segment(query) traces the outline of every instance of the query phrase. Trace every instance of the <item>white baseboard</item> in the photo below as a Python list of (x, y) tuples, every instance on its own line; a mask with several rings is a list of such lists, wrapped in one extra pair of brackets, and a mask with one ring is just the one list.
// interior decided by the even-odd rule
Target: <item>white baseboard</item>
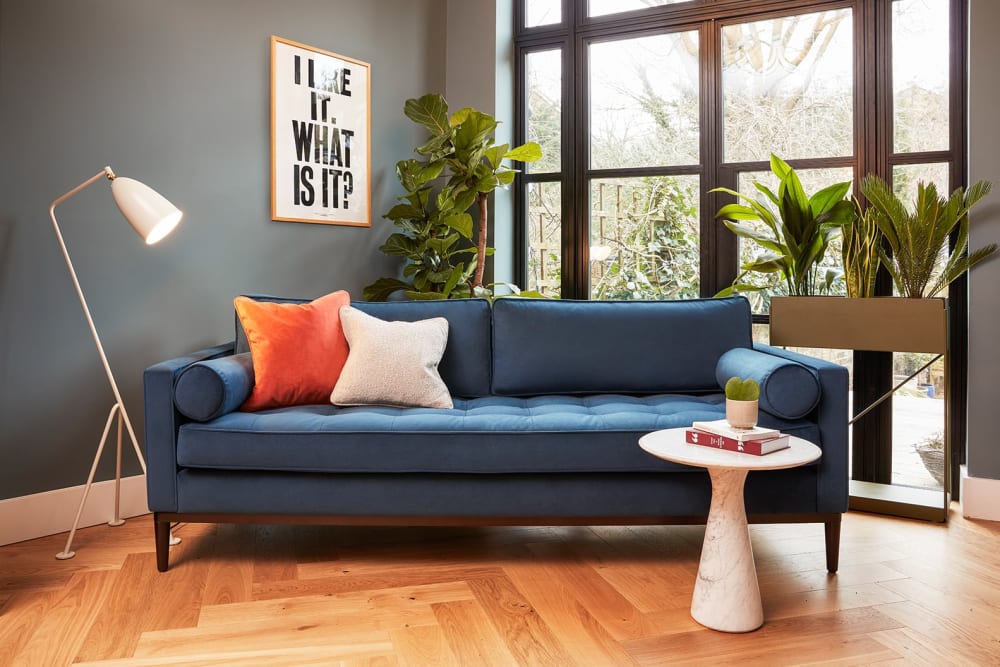
[(1000, 480), (971, 477), (962, 478), (961, 501), (963, 516), (967, 518), (994, 521), (1000, 521)]
[[(0, 546), (69, 531), (72, 527), (84, 489), (83, 485), (19, 497), (0, 500)], [(114, 502), (115, 486), (114, 479), (93, 484), (81, 517), (79, 527), (91, 526), (108, 522), (114, 518)], [(127, 518), (149, 513), (146, 492), (145, 475), (121, 478), (120, 517)]]

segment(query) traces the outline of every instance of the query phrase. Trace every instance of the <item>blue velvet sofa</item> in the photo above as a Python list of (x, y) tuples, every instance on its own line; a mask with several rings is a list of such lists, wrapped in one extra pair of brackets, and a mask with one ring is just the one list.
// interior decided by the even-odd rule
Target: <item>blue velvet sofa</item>
[(706, 519), (711, 483), (705, 470), (665, 462), (639, 449), (638, 438), (647, 432), (724, 417), (724, 398), (719, 387), (730, 375), (755, 376), (762, 385), (760, 423), (811, 440), (824, 450), (818, 463), (796, 469), (750, 473), (744, 494), (751, 522), (817, 522), (825, 524), (827, 569), (837, 571), (841, 515), (848, 507), (848, 373), (843, 367), (776, 348), (752, 344), (750, 304), (738, 298), (650, 302), (589, 302), (529, 299), (469, 300), (351, 304), (380, 319), (411, 321), (441, 316), (449, 321), (448, 344), (438, 369), (454, 398), (454, 409), (308, 405), (249, 413), (238, 410), (253, 385), (253, 365), (237, 322), (237, 341), (150, 366), (144, 373), (148, 501), (154, 516), (158, 570), (167, 570), (170, 522), (221, 522), (416, 525), (563, 525), (700, 523)]

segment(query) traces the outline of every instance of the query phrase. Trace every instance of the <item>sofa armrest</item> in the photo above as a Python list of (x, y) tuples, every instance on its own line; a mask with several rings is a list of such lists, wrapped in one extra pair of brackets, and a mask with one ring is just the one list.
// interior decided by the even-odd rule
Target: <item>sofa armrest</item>
[(818, 467), (819, 477), (817, 488), (817, 512), (847, 512), (849, 497), (849, 447), (848, 432), (849, 410), (848, 402), (849, 380), (848, 370), (842, 366), (813, 357), (756, 342), (753, 349), (779, 357), (797, 362), (813, 370), (819, 379), (821, 391), (820, 401), (813, 414), (819, 428), (821, 441), (816, 444), (824, 451)]
[(178, 429), (187, 419), (177, 411), (174, 401), (174, 389), (176, 380), (184, 370), (195, 363), (232, 354), (235, 344), (231, 342), (152, 365), (145, 370), (143, 375), (144, 387), (145, 433), (147, 468), (147, 493), (149, 509), (153, 511), (177, 511), (176, 474), (176, 449)]

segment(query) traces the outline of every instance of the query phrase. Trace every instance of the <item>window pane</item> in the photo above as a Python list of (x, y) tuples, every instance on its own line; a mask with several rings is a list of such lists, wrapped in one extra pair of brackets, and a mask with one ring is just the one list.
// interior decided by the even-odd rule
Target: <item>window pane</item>
[[(816, 283), (822, 285), (828, 273), (832, 278), (832, 283), (828, 289), (821, 289), (818, 293), (837, 295), (847, 294), (842, 279), (841, 239), (837, 236), (829, 245), (825, 256), (820, 265)], [(745, 295), (750, 300), (753, 312), (768, 313), (770, 296), (786, 294), (787, 290), (776, 275), (756, 273), (748, 273), (741, 281), (749, 284), (768, 287), (758, 292), (752, 292)], [(850, 167), (827, 169), (795, 169), (807, 195), (813, 195), (818, 191), (835, 183), (853, 180), (853, 171)], [(741, 172), (738, 177), (738, 191), (753, 198), (772, 211), (777, 220), (778, 215), (774, 205), (752, 185), (755, 181), (767, 186), (774, 194), (778, 193), (778, 181), (770, 171), (760, 172)], [(754, 242), (742, 238), (738, 240), (740, 265), (747, 263), (766, 251)], [(761, 221), (744, 221), (769, 235), (773, 235)]]
[(896, 193), (908, 206), (912, 211), (912, 204), (916, 198), (918, 182), (932, 183), (937, 187), (939, 194), (944, 195), (949, 194), (949, 165), (945, 163), (931, 163), (927, 164), (899, 165), (893, 167), (892, 178), (893, 189)]
[(592, 299), (656, 299), (695, 298), (699, 296), (700, 249), (700, 227), (698, 213), (701, 179), (697, 176), (666, 176), (625, 179), (592, 180), (590, 192), (591, 209), (590, 290)]
[(588, 16), (592, 17), (624, 12), (686, 2), (690, 0), (589, 0), (588, 7)]
[(851, 9), (844, 9), (727, 26), (722, 31), (724, 122), (724, 158), (726, 162), (766, 160), (772, 152), (785, 159), (848, 156), (853, 155), (853, 70)]
[(528, 277), (526, 289), (538, 291), (548, 296), (558, 297), (560, 293), (561, 267), (561, 187), (559, 182), (533, 183), (528, 185), (528, 236), (527, 243)]
[(894, 149), (897, 153), (945, 150), (949, 149), (949, 57), (950, 53), (948, 0), (896, 0), (892, 4), (893, 97), (894, 119)]
[(692, 31), (592, 44), (590, 48), (590, 76), (591, 168), (596, 169), (666, 165), (691, 165), (699, 163), (698, 34)]
[(562, 22), (561, 9), (562, 0), (525, 0), (525, 27), (527, 28), (545, 25), (556, 24)]
[(525, 163), (527, 170), (536, 173), (559, 172), (561, 168), (561, 110), (562, 98), (561, 53), (558, 49), (529, 53), (526, 57), (527, 133), (529, 141), (537, 142), (542, 150), (542, 159), (533, 163)]
[[(893, 395), (892, 403), (893, 417), (892, 444), (892, 484), (941, 489), (943, 481), (944, 381), (944, 362), (940, 358), (928, 368), (920, 372)], [(902, 381), (934, 358), (935, 354), (893, 353), (893, 386)]]

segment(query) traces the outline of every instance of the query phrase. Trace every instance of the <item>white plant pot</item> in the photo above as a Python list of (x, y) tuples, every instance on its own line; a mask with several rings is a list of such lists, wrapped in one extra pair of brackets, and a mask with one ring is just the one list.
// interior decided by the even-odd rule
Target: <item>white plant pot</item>
[(734, 428), (752, 428), (757, 425), (758, 415), (758, 400), (747, 401), (734, 400), (726, 398), (726, 421)]

